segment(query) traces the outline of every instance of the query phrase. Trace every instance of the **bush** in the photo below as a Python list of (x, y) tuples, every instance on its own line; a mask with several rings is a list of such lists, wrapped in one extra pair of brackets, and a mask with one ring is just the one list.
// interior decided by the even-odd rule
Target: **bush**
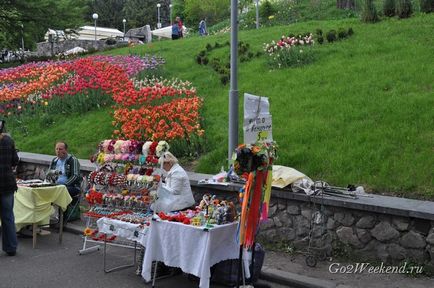
[(434, 12), (434, 0), (420, 0), (420, 11), (425, 13), (429, 13)]
[(383, 14), (388, 17), (392, 17), (395, 16), (395, 0), (384, 0), (383, 7)]
[(399, 18), (403, 19), (404, 18), (409, 18), (411, 15), (413, 11), (412, 12), (412, 7), (411, 0), (398, 0), (396, 7), (396, 14)]
[(336, 36), (336, 31), (334, 30), (329, 30), (331, 31), (327, 32), (326, 37), (328, 42), (331, 43), (335, 41), (336, 41), (337, 37)]
[(271, 2), (267, 0), (261, 4), (259, 8), (259, 13), (262, 19), (266, 21), (268, 18), (276, 13), (276, 10), (272, 3), (269, 3)]
[(348, 36), (350, 36), (354, 34), (354, 32), (352, 28), (351, 27), (349, 28), (347, 34), (348, 32)]
[(209, 62), (209, 61), (208, 57), (204, 57), (203, 59), (202, 57), (202, 63), (203, 65), (207, 65)]
[(115, 45), (117, 43), (116, 39), (112, 38), (107, 38), (109, 39), (106, 39), (105, 43), (108, 45)]
[(362, 21), (366, 23), (374, 23), (378, 21), (378, 17), (376, 9), (374, 5), (373, 0), (364, 0), (363, 6), (362, 9), (362, 13), (361, 18), (362, 16)]
[(343, 28), (339, 28), (338, 31), (338, 39), (340, 40), (344, 39), (348, 36), (347, 31)]

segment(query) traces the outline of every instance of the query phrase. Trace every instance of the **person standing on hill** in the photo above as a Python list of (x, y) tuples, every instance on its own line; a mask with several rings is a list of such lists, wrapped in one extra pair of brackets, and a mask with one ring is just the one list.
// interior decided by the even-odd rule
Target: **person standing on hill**
[(2, 243), (2, 250), (9, 256), (15, 256), (17, 247), (18, 246), (16, 232), (14, 214), (13, 210), (14, 204), (14, 193), (17, 189), (16, 178), (13, 172), (13, 167), (18, 166), (19, 159), (14, 142), (10, 135), (4, 132), (4, 120), (0, 120), (0, 207)]
[(206, 19), (202, 19), (199, 24), (199, 34), (200, 36), (204, 36), (208, 35), (207, 29), (206, 26)]
[(172, 25), (172, 40), (176, 40), (179, 39), (179, 29), (178, 24), (175, 19), (175, 21)]
[(179, 24), (178, 25), (178, 33), (179, 37), (177, 38), (183, 38), (183, 23), (180, 17), (178, 16), (176, 16), (175, 23)]

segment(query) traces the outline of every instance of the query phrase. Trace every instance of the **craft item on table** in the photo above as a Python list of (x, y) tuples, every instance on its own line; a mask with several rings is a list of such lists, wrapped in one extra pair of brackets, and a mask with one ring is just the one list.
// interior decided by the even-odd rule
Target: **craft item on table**
[(258, 143), (251, 145), (243, 144), (237, 147), (233, 157), (234, 162), (233, 166), (235, 172), (239, 175), (248, 173), (247, 181), (243, 192), (241, 193), (243, 198), (241, 205), (241, 216), (239, 224), (239, 234), (240, 244), (247, 248), (252, 247), (259, 222), (260, 219), (264, 220), (268, 218), (268, 209), (271, 192), (272, 175), (272, 163), (276, 156), (276, 152), (277, 146), (273, 143)]
[(56, 183), (60, 175), (62, 174), (61, 171), (56, 170), (52, 169), (50, 169), (46, 174), (46, 176), (45, 181), (51, 183)]

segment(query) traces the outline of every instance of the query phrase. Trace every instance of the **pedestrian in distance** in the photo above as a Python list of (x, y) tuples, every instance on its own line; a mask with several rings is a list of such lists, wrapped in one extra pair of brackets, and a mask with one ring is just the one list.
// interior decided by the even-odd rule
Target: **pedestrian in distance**
[(178, 35), (179, 37), (177, 38), (183, 38), (183, 23), (180, 17), (178, 16), (176, 16), (175, 21), (175, 23), (179, 24), (178, 25)]
[(202, 19), (199, 24), (199, 34), (200, 36), (204, 36), (208, 35), (206, 24), (206, 18), (204, 19)]
[(14, 194), (17, 190), (16, 177), (14, 174), (14, 168), (18, 165), (19, 159), (14, 141), (9, 134), (5, 133), (5, 121), (0, 119), (0, 207), (2, 243), (2, 250), (9, 256), (15, 256), (18, 244), (17, 239), (14, 214), (13, 210), (14, 204)]
[(179, 27), (177, 22), (175, 19), (174, 24), (173, 22), (171, 29), (172, 27), (172, 40), (176, 40), (179, 39)]

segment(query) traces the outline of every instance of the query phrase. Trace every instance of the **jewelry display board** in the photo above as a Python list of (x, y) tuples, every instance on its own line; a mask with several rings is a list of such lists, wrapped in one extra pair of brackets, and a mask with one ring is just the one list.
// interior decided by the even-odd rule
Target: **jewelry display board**
[[(91, 159), (96, 165), (96, 169), (88, 175), (89, 188), (86, 194), (86, 199), (90, 207), (89, 211), (84, 214), (86, 221), (86, 228), (84, 232), (83, 248), (78, 253), (83, 254), (98, 250), (104, 245), (104, 271), (108, 272), (136, 265), (136, 250), (143, 249), (139, 244), (144, 243), (142, 238), (146, 236), (147, 227), (152, 216), (150, 205), (155, 199), (161, 176), (161, 170), (158, 166), (158, 156), (168, 150), (169, 146), (165, 141), (155, 142), (141, 142), (133, 140), (104, 140), (99, 144), (97, 153)], [(107, 245), (129, 248), (134, 248), (134, 263), (107, 269), (106, 264), (106, 249)]]

